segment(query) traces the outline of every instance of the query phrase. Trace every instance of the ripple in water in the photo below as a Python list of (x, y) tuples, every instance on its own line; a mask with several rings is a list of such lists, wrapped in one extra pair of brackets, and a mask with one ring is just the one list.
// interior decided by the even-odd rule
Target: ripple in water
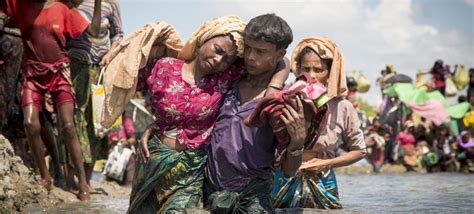
[[(346, 175), (342, 174), (337, 176), (341, 200), (346, 212), (357, 212), (380, 213), (392, 212), (455, 213), (472, 213), (474, 209), (474, 175), (469, 175), (453, 173), (418, 174), (406, 173), (404, 174), (372, 174)], [(128, 207), (128, 198), (122, 198), (118, 199), (110, 199), (98, 201), (81, 202), (64, 205), (48, 211), (46, 213), (125, 213)], [(31, 209), (31, 213), (43, 213), (40, 211)]]

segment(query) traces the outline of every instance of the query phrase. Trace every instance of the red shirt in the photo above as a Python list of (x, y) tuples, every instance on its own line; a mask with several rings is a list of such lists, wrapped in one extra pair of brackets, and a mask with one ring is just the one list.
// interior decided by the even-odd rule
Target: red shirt
[(405, 132), (400, 132), (395, 139), (401, 143), (401, 146), (415, 146), (416, 141), (413, 135)]
[(62, 61), (68, 61), (68, 57), (66, 49), (66, 39), (73, 38), (80, 36), (84, 30), (85, 31), (89, 24), (86, 19), (82, 17), (78, 11), (70, 8), (62, 2), (56, 2), (45, 8), (39, 8), (38, 5), (30, 0), (5, 0), (6, 4), (0, 9), (12, 18), (11, 20), (20, 30), (26, 52), (26, 59), (43, 63), (53, 64)]

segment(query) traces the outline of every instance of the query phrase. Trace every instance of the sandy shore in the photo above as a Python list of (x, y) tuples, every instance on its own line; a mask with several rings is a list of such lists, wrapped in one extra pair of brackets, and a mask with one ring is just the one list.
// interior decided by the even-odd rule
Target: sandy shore
[[(346, 167), (336, 168), (336, 173), (339, 174), (370, 174), (374, 173), (372, 170), (372, 166), (371, 166), (367, 164), (359, 165), (356, 164), (351, 166)], [(405, 173), (406, 171), (405, 167), (401, 165), (398, 165), (384, 164), (380, 171), (380, 173)]]
[(25, 210), (26, 205), (34, 203), (38, 204), (44, 207), (51, 207), (62, 201), (58, 197), (46, 191), (43, 187), (39, 185), (39, 177), (26, 167), (20, 157), (16, 156), (12, 147), (9, 141), (0, 134), (0, 213), (11, 213), (15, 211), (21, 212)]
[[(49, 192), (39, 185), (40, 181), (40, 177), (26, 167), (20, 157), (16, 156), (10, 142), (0, 134), (0, 213), (24, 212), (28, 210), (28, 207), (41, 207), (45, 209), (57, 206), (63, 204), (71, 203), (79, 201), (76, 196), (77, 191), (70, 192), (57, 187), (55, 187)], [(91, 181), (91, 187), (95, 190), (91, 196), (92, 200), (98, 200), (129, 196), (131, 191), (131, 187), (123, 187), (114, 182), (102, 181)]]
[[(95, 181), (91, 181), (91, 185), (94, 190), (91, 194), (91, 200), (97, 200), (117, 198), (121, 198), (129, 196), (131, 192), (131, 187), (123, 187), (112, 181), (111, 182), (105, 181), (101, 182)], [(55, 187), (50, 193), (60, 199), (62, 203), (71, 203), (79, 201), (76, 196), (75, 192), (66, 191), (60, 188)]]

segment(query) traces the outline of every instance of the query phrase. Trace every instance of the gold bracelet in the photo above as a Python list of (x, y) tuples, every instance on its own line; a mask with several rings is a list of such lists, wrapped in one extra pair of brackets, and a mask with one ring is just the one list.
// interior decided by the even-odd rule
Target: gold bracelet
[(291, 156), (296, 157), (302, 155), (304, 151), (304, 146), (300, 149), (299, 149), (292, 151), (289, 149), (287, 151)]
[(283, 85), (280, 83), (270, 82), (268, 85), (268, 87), (270, 87), (274, 88), (278, 90), (282, 90), (283, 89)]

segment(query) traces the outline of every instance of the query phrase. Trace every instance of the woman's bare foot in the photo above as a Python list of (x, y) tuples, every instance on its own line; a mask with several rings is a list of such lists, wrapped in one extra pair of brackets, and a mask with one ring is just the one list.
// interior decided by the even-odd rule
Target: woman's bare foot
[(85, 182), (80, 182), (79, 185), (79, 190), (78, 197), (81, 201), (90, 200), (90, 198), (91, 186), (89, 185)]
[(81, 201), (86, 201), (91, 199), (90, 196), (90, 195), (89, 191), (81, 192), (81, 191), (77, 194), (77, 198)]
[(47, 191), (51, 191), (52, 189), (52, 180), (50, 179), (43, 179), (40, 181), (40, 185), (44, 187)]

